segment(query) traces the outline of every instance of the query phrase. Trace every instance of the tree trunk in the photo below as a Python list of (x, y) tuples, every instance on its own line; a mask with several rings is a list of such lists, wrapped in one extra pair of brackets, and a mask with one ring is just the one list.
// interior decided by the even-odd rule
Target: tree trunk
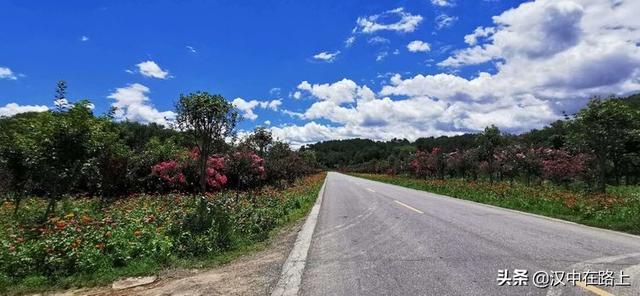
[(596, 191), (602, 193), (604, 193), (606, 189), (606, 158), (599, 154), (598, 159), (598, 174), (596, 184)]

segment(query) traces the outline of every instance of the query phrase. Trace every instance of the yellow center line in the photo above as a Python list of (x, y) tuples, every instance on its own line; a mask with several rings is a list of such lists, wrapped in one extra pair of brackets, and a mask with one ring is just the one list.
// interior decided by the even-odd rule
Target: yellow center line
[(594, 286), (586, 285), (585, 283), (581, 282), (575, 282), (576, 286), (578, 286), (599, 296), (615, 296), (615, 295)]
[(394, 202), (403, 206), (407, 208), (420, 214), (424, 214), (425, 213), (417, 209), (406, 204), (396, 200), (394, 200)]

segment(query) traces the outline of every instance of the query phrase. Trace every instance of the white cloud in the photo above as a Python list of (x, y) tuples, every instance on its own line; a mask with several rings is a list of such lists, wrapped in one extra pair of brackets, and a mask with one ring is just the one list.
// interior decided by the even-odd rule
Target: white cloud
[(376, 61), (378, 61), (378, 62), (383, 60), (388, 56), (388, 52), (386, 51), (381, 51), (377, 53), (376, 57)]
[(29, 112), (43, 112), (49, 110), (48, 106), (40, 105), (19, 105), (16, 103), (8, 103), (8, 104), (0, 108), (0, 117), (8, 117), (13, 116), (17, 114)]
[[(423, 17), (419, 15), (413, 15), (404, 11), (404, 8), (400, 7), (392, 10), (386, 11), (382, 13), (365, 17), (359, 17), (356, 22), (357, 24), (356, 28), (354, 28), (354, 32), (369, 33), (374, 33), (380, 31), (391, 31), (407, 33), (415, 31), (418, 26), (422, 21)], [(395, 22), (384, 22), (390, 18), (396, 18)]]
[(307, 91), (313, 96), (323, 101), (330, 101), (338, 104), (355, 102), (356, 98), (362, 98), (366, 100), (373, 98), (376, 95), (366, 86), (360, 87), (353, 81), (346, 78), (331, 84), (313, 84), (313, 85), (306, 81), (300, 83), (297, 88), (302, 91)]
[(493, 27), (477, 27), (473, 33), (469, 34), (464, 37), (465, 43), (469, 44), (469, 45), (473, 46), (477, 44), (478, 38), (485, 38), (495, 33), (495, 28)]
[(269, 90), (269, 94), (273, 96), (279, 97), (281, 94), (281, 88), (278, 87), (274, 87)]
[(449, 6), (454, 6), (454, 1), (452, 0), (431, 0), (431, 3), (436, 6), (444, 7)]
[(411, 52), (427, 52), (431, 50), (430, 45), (429, 43), (418, 40), (413, 40), (415, 41), (411, 41), (407, 46), (407, 49)]
[(446, 28), (451, 26), (457, 22), (458, 18), (459, 17), (454, 16), (450, 16), (445, 14), (441, 14), (437, 16), (435, 20), (437, 29), (441, 29)]
[(345, 47), (349, 48), (350, 47), (353, 45), (356, 39), (356, 37), (355, 36), (352, 36), (348, 37), (345, 41)]
[(271, 121), (270, 120), (266, 120), (265, 122), (264, 120), (264, 125), (269, 126), (271, 125)]
[(634, 21), (621, 10), (639, 4), (628, 1), (620, 5), (624, 7), (613, 8), (609, 1), (601, 0), (585, 0), (563, 1), (537, 0), (539, 1), (525, 3), (516, 8), (506, 11), (500, 15), (493, 18), (496, 27), (477, 28), (473, 34), (465, 36), (465, 41), (474, 46), (477, 40), (475, 36), (490, 36), (487, 43), (458, 51), (453, 56), (441, 63), (444, 66), (457, 66), (482, 63), (496, 59), (512, 59), (516, 58), (533, 59), (549, 58), (570, 49), (574, 48), (582, 42), (590, 42), (589, 48), (611, 42), (625, 42), (623, 35), (629, 35), (632, 39), (637, 38), (640, 33), (625, 32), (634, 27), (639, 21)]
[(300, 99), (302, 95), (300, 91), (295, 91), (292, 96), (295, 99)]
[(495, 33), (491, 34), (486, 43), (458, 51), (438, 65), (452, 67), (459, 67), (493, 61), (497, 63), (495, 75), (486, 74), (468, 81), (467, 85), (475, 87), (482, 94), (510, 95), (522, 93), (530, 93), (536, 96), (557, 100), (568, 100), (596, 95), (626, 94), (640, 90), (640, 20), (629, 11), (640, 11), (640, 1), (623, 1), (616, 5), (611, 5), (610, 1), (583, 0), (563, 1), (538, 0), (526, 3), (493, 18), (496, 24)]
[(250, 120), (254, 120), (258, 118), (258, 115), (254, 113), (254, 108), (258, 107), (264, 109), (269, 109), (275, 111), (282, 105), (282, 101), (278, 99), (269, 101), (263, 101), (253, 100), (247, 101), (241, 98), (235, 98), (232, 102), (235, 108), (243, 112), (243, 117)]
[(333, 52), (333, 53), (325, 51), (323, 51), (313, 56), (314, 59), (319, 60), (330, 63), (334, 61), (336, 57), (340, 54), (340, 51)]
[(139, 73), (143, 75), (143, 76), (156, 78), (161, 79), (165, 79), (170, 78), (169, 73), (168, 71), (161, 69), (161, 68), (158, 64), (153, 61), (145, 61), (136, 65), (138, 68)]
[(89, 37), (83, 35), (83, 36), (80, 37), (80, 41), (85, 42), (89, 41), (90, 40)]
[(17, 80), (18, 78), (16, 74), (9, 68), (7, 67), (0, 67), (0, 79)]
[(197, 51), (193, 46), (187, 45), (185, 47), (189, 52), (193, 53), (197, 53)]
[(369, 44), (386, 44), (390, 43), (390, 40), (386, 38), (378, 36), (371, 37), (368, 41)]
[(171, 122), (175, 119), (176, 114), (171, 111), (159, 111), (149, 103), (149, 98), (147, 95), (150, 91), (148, 87), (138, 83), (134, 83), (122, 88), (118, 88), (106, 98), (108, 98), (116, 100), (111, 106), (116, 108), (115, 114), (115, 118), (119, 120), (126, 120), (144, 123), (156, 123), (165, 126), (169, 126)]

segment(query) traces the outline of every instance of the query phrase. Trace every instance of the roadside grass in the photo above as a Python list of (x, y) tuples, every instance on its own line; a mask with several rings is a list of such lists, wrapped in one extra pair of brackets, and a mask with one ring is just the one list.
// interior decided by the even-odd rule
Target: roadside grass
[[(276, 236), (290, 227), (306, 215), (314, 204), (326, 174), (322, 173), (307, 177), (288, 188), (281, 190), (270, 188), (253, 194), (243, 193), (239, 196), (239, 202), (224, 205), (229, 214), (230, 235), (224, 247), (211, 247), (197, 254), (186, 252), (185, 248), (218, 243), (220, 231), (208, 231), (201, 235), (180, 232), (174, 233), (176, 228), (181, 229), (186, 220), (175, 219), (190, 215), (196, 206), (196, 198), (175, 195), (153, 196), (146, 195), (130, 197), (102, 208), (98, 206), (99, 201), (92, 199), (68, 199), (61, 203), (55, 217), (42, 226), (34, 224), (42, 208), (41, 200), (31, 199), (24, 202), (17, 216), (13, 216), (13, 206), (7, 202), (0, 209), (0, 294), (15, 295), (65, 289), (97, 286), (109, 284), (118, 278), (154, 274), (169, 268), (201, 269), (222, 265), (242, 256), (265, 249)], [(41, 261), (47, 264), (58, 263), (59, 269), (46, 274), (30, 266)], [(232, 191), (213, 196), (218, 199), (234, 200), (237, 196)], [(116, 256), (112, 253), (121, 251), (126, 248), (126, 253)], [(87, 261), (94, 264), (84, 268), (77, 267), (88, 265)]]
[(527, 185), (519, 183), (498, 182), (491, 184), (487, 181), (471, 181), (459, 179), (431, 180), (418, 179), (408, 176), (394, 176), (374, 174), (358, 174), (354, 173), (353, 176), (381, 182), (477, 202), (541, 215), (565, 220), (596, 227), (626, 232), (633, 234), (640, 234), (640, 208), (639, 187), (630, 186), (610, 187), (606, 194), (594, 194), (572, 191), (545, 184), (539, 185)]

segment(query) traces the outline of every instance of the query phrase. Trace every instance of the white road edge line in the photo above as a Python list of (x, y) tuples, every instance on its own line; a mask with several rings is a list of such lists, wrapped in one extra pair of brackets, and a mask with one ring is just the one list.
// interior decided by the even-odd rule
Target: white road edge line
[(424, 214), (425, 213), (417, 209), (406, 204), (396, 200), (394, 200), (394, 202), (403, 206), (407, 208), (420, 214)]
[(312, 237), (317, 221), (328, 177), (327, 175), (322, 186), (317, 199), (312, 209), (297, 237), (295, 244), (283, 266), (280, 278), (271, 295), (274, 296), (287, 296), (298, 295), (309, 249)]
[(375, 193), (375, 190), (368, 188), (366, 189), (369, 191)]

